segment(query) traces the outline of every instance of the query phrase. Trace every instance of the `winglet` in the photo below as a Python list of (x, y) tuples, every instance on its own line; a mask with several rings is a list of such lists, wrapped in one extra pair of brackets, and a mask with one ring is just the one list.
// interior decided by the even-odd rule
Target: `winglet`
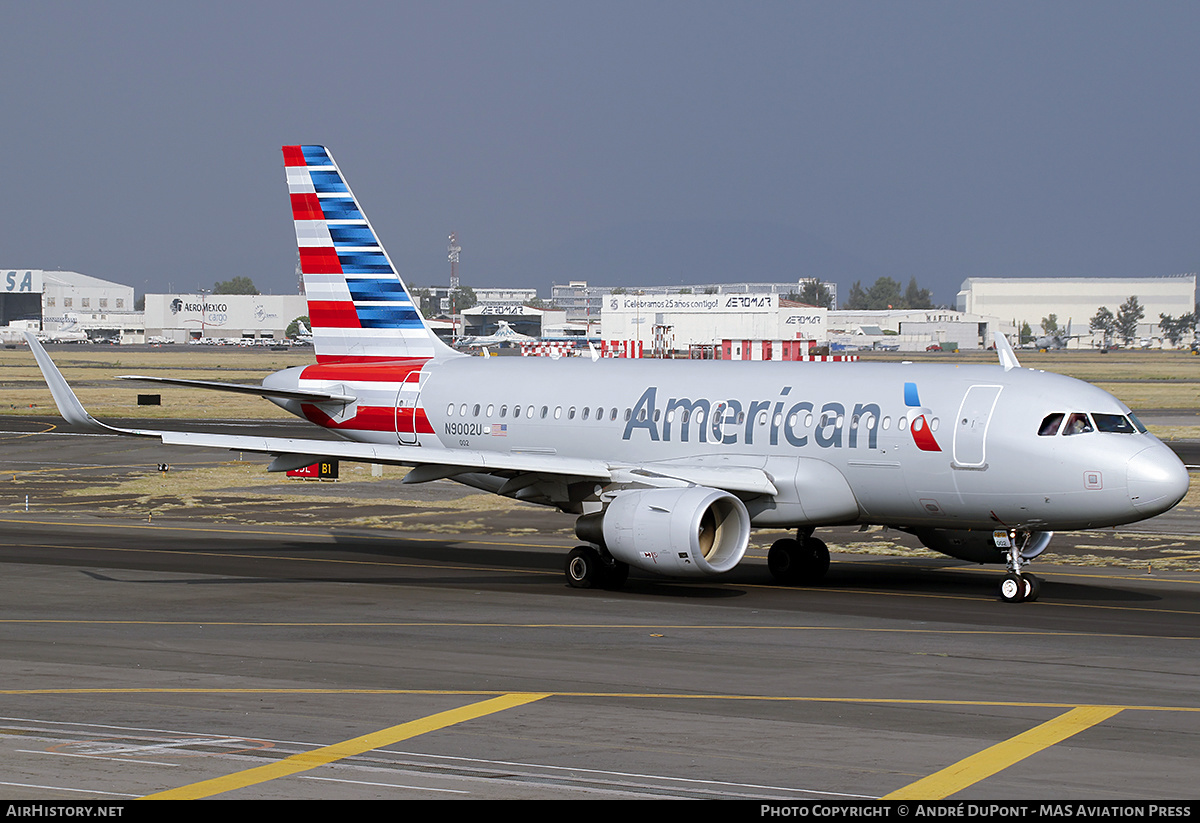
[(1004, 368), (1007, 371), (1020, 366), (1014, 351), (1006, 337), (997, 329), (993, 333), (993, 338), (996, 350), (999, 356), (1000, 363)]
[(153, 435), (153, 433), (114, 428), (98, 421), (87, 412), (45, 350), (32, 332), (26, 332), (25, 336), (30, 349), (34, 355), (62, 417), (70, 424), (98, 432), (125, 434), (144, 434)]

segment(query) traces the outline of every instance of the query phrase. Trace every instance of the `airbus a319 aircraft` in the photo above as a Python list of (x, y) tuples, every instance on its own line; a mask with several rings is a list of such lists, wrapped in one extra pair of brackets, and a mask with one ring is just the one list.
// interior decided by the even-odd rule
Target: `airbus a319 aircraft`
[(1041, 582), (1024, 567), (1047, 548), (1054, 531), (1113, 526), (1149, 518), (1175, 506), (1188, 490), (1188, 474), (1180, 460), (1115, 397), (1082, 381), (1020, 367), (1010, 345), (998, 335), (998, 365), (842, 364), (469, 357), (449, 349), (430, 331), (329, 152), (322, 146), (288, 146), (283, 151), (317, 363), (269, 374), (258, 387), (166, 378), (130, 378), (257, 394), (342, 438), (336, 441), (113, 428), (88, 415), (35, 338), (29, 340), (64, 418), (77, 425), (184, 445), (273, 454), (270, 471), (285, 471), (328, 458), (409, 466), (407, 484), (447, 478), (488, 492), (554, 507), (575, 517), (580, 544), (565, 559), (566, 580), (575, 588), (619, 587), (632, 568), (688, 579), (722, 575), (743, 561), (752, 527), (796, 530), (769, 550), (769, 571), (780, 583), (816, 583), (828, 568), (829, 554), (816, 529), (847, 524), (884, 525), (913, 534), (926, 546), (962, 560), (1008, 564), (999, 594), (1010, 602), (1036, 599)]

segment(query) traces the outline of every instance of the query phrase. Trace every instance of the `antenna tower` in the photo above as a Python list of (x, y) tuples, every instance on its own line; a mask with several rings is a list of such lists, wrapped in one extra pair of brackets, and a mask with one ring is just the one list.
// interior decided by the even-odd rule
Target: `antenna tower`
[(456, 233), (452, 232), (449, 236), (448, 257), (451, 266), (450, 273), (450, 290), (455, 291), (459, 289), (459, 283), (458, 266), (461, 249), (457, 242)]

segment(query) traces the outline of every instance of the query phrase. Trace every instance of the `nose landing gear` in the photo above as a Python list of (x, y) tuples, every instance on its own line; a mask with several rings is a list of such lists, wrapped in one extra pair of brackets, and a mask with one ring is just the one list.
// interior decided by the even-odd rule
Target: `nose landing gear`
[(1007, 564), (1008, 572), (1002, 580), (1000, 586), (1000, 596), (1003, 601), (1014, 603), (1036, 601), (1040, 595), (1042, 583), (1041, 579), (1030, 573), (1022, 573), (1022, 567), (1027, 561), (1022, 552), (1032, 535), (1026, 534), (1021, 546), (1015, 541), (1009, 546)]

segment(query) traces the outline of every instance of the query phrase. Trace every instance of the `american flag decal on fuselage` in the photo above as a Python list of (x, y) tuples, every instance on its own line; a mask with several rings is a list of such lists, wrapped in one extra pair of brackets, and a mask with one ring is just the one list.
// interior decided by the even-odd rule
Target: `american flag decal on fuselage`
[(283, 152), (317, 363), (360, 362), (405, 359), (429, 359), (437, 355), (437, 343), (327, 149), (321, 146), (284, 146)]

